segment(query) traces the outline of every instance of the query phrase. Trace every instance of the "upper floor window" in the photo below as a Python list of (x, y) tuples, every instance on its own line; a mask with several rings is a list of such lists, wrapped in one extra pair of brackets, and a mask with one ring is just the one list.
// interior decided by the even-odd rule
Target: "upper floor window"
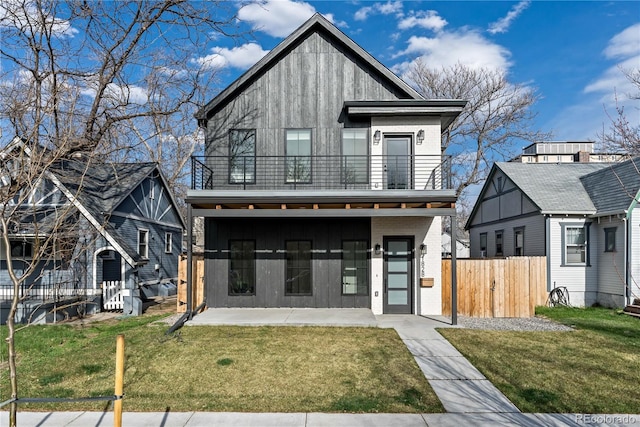
[(525, 228), (521, 227), (519, 228), (515, 228), (514, 231), (514, 255), (517, 256), (523, 256), (524, 254), (524, 229)]
[(367, 129), (357, 129), (343, 129), (342, 134), (342, 182), (347, 183), (368, 183), (368, 134)]
[(148, 258), (148, 243), (149, 231), (145, 229), (139, 229), (138, 232), (138, 254), (143, 258)]
[(285, 147), (285, 153), (286, 157), (285, 166), (285, 183), (311, 183), (311, 129), (291, 129), (286, 130)]
[(172, 238), (172, 233), (170, 232), (166, 232), (165, 235), (165, 253), (169, 253), (168, 254), (172, 253), (172, 244), (173, 246)]
[(12, 260), (21, 259), (31, 259), (33, 254), (32, 243), (26, 241), (20, 240), (15, 241), (10, 241), (10, 252)]
[(246, 184), (247, 183), (255, 183), (256, 142), (256, 134), (254, 129), (232, 129), (229, 133), (229, 183), (233, 184), (238, 183)]
[(607, 252), (615, 252), (616, 250), (616, 233), (617, 227), (612, 227), (614, 228), (606, 228), (604, 229), (605, 237), (605, 247), (604, 251)]

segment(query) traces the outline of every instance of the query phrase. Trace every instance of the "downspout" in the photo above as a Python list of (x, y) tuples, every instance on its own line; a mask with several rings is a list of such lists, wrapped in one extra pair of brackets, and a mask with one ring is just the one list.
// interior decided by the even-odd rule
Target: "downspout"
[(451, 281), (451, 321), (452, 325), (457, 325), (457, 250), (456, 246), (457, 240), (457, 227), (456, 216), (455, 214), (450, 217), (451, 223), (451, 272), (452, 276)]
[(547, 292), (551, 292), (551, 267), (550, 240), (550, 236), (551, 218), (549, 214), (545, 218), (545, 249), (547, 269), (546, 279), (547, 281)]
[(624, 286), (624, 296), (625, 306), (631, 304), (631, 273), (631, 249), (628, 244), (632, 241), (632, 226), (631, 228), (632, 220), (632, 208), (627, 213), (624, 219), (625, 225), (625, 231), (624, 235), (625, 239), (624, 244), (625, 270), (624, 275), (625, 279)]
[(193, 316), (192, 309), (193, 311), (192, 290), (192, 243), (193, 223), (192, 208), (191, 204), (188, 204), (187, 211), (187, 220), (188, 224), (187, 235), (187, 275), (186, 279), (187, 299), (187, 305), (186, 309), (188, 314), (188, 319), (186, 320), (191, 320)]

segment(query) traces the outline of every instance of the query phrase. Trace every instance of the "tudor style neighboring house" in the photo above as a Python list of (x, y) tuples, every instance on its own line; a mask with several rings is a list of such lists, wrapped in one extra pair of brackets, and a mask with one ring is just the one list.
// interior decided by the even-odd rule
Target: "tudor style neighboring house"
[[(81, 158), (57, 160), (50, 165), (43, 180), (33, 187), (27, 203), (18, 206), (18, 212), (24, 212), (20, 221), (13, 221), (16, 230), (9, 236), (14, 267), (19, 273), (31, 262), (35, 240), (55, 233), (58, 241), (50, 254), (43, 258), (35, 273), (26, 281), (22, 291), (25, 297), (20, 310), (20, 321), (26, 321), (30, 315), (34, 321), (47, 316), (32, 316), (34, 310), (44, 313), (62, 301), (89, 301), (85, 311), (98, 311), (102, 309), (124, 310), (126, 314), (140, 314), (142, 298), (163, 293), (175, 293), (175, 286), (166, 283), (176, 280), (178, 257), (181, 251), (184, 223), (172, 194), (156, 163), (104, 163), (87, 165), (87, 161)], [(4, 244), (2, 248), (0, 267), (0, 297), (4, 322), (8, 310), (6, 306), (13, 293), (8, 276)], [(16, 138), (2, 151), (22, 150), (29, 157), (31, 150), (28, 143)], [(2, 162), (16, 161), (17, 157), (3, 154)], [(61, 216), (65, 218), (64, 234), (60, 229)]]
[(640, 211), (637, 207), (640, 184), (640, 158), (618, 163), (556, 164), (495, 163), (475, 204), (466, 226), (470, 233), (471, 257), (547, 256), (547, 287), (549, 291), (556, 287), (567, 287), (571, 305), (589, 306), (596, 303), (608, 306), (624, 306), (640, 296)]
[(450, 162), (441, 152), (441, 135), (466, 104), (459, 100), (426, 100), (323, 17), (316, 14), (204, 107), (196, 116), (205, 133), (205, 156), (193, 158), (193, 188), (186, 199), (193, 217), (205, 217), (205, 268), (206, 302), (209, 307), (367, 307), (375, 313), (441, 314), (441, 217), (455, 215), (456, 196), (450, 181)]

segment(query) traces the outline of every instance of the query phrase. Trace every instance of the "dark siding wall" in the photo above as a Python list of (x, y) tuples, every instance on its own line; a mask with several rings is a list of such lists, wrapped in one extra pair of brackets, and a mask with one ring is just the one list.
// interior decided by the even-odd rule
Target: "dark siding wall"
[(361, 61), (343, 52), (343, 47), (336, 44), (320, 33), (314, 33), (303, 40), (255, 81), (244, 89), (208, 121), (205, 155), (228, 155), (228, 130), (234, 128), (256, 128), (256, 154), (260, 156), (284, 155), (284, 128), (312, 128), (313, 150), (316, 155), (340, 155), (341, 128), (354, 125), (345, 121), (342, 111), (344, 101), (365, 100), (392, 100), (406, 97), (391, 86), (387, 84)]
[[(207, 245), (206, 254), (205, 278), (208, 306), (216, 307), (370, 307), (370, 295), (342, 296), (341, 257), (342, 240), (370, 240), (370, 219), (293, 220), (265, 219), (260, 220), (252, 219), (221, 220), (207, 219), (205, 227)], [(254, 296), (228, 296), (228, 251), (230, 239), (256, 240), (256, 291)], [(312, 240), (312, 296), (285, 296), (285, 244), (286, 240)]]

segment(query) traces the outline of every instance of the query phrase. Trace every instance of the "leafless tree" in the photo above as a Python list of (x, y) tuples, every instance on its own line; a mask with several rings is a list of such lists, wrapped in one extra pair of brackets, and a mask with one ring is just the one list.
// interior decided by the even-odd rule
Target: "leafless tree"
[(514, 144), (524, 141), (533, 141), (545, 139), (547, 135), (531, 128), (535, 114), (533, 107), (538, 98), (533, 88), (522, 84), (510, 83), (505, 72), (484, 68), (477, 69), (460, 64), (448, 67), (432, 68), (419, 59), (410, 68), (407, 77), (421, 94), (429, 99), (461, 99), (469, 101), (463, 111), (443, 135), (442, 144), (443, 149), (453, 156), (453, 172), (455, 189), (459, 197), (464, 196), (464, 190), (471, 186), (483, 182), (494, 161), (509, 159), (516, 154), (519, 147)]
[[(604, 129), (598, 136), (598, 139), (605, 151), (625, 153), (634, 156), (640, 155), (640, 110), (638, 107), (628, 106), (627, 109), (619, 99), (616, 92), (615, 99), (615, 113), (611, 114), (605, 109), (609, 118), (608, 128)], [(633, 100), (640, 100), (640, 68), (628, 70), (621, 70), (625, 76), (634, 87), (634, 92), (625, 94), (628, 99)], [(627, 111), (629, 107), (631, 108), (631, 112)]]
[[(184, 185), (185, 165), (198, 143), (193, 128), (193, 114), (211, 92), (216, 72), (196, 60), (213, 38), (234, 36), (237, 32), (231, 4), (223, 2), (191, 2), (180, 0), (90, 1), (80, 0), (7, 0), (0, 4), (0, 124), (6, 140), (2, 146), (0, 198), (0, 241), (7, 258), (14, 297), (8, 323), (9, 365), (12, 397), (18, 397), (15, 343), (15, 316), (20, 297), (19, 288), (34, 276), (66, 237), (77, 238), (79, 231), (64, 234), (65, 225), (74, 211), (66, 204), (59, 208), (45, 228), (41, 214), (31, 202), (58, 163), (81, 153), (88, 169), (93, 161), (158, 161), (174, 190)], [(10, 237), (26, 226), (33, 239), (30, 259), (19, 272), (13, 269)], [(25, 142), (18, 148), (5, 146), (14, 134)], [(16, 426), (16, 404), (11, 404), (10, 425)]]

